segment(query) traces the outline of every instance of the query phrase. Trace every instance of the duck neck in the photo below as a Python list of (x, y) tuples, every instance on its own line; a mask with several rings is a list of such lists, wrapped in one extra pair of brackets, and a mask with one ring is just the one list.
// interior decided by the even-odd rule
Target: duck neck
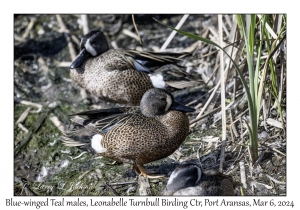
[(173, 141), (179, 141), (176, 143), (180, 144), (183, 142), (188, 134), (189, 130), (189, 121), (185, 113), (180, 112), (171, 110), (165, 114), (159, 117), (160, 119), (160, 121), (166, 128), (168, 130), (169, 136)]

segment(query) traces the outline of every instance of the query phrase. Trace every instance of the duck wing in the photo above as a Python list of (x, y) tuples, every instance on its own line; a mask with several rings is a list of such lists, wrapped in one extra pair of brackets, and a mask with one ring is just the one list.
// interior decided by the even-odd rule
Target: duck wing
[(144, 52), (133, 50), (128, 50), (124, 51), (125, 55), (131, 58), (132, 59), (130, 59), (132, 63), (138, 71), (144, 71), (150, 73), (151, 73), (156, 69), (164, 65), (171, 64), (177, 64), (181, 62), (183, 58), (189, 55), (191, 53), (184, 52), (180, 53), (166, 52), (156, 52), (142, 51)]
[(122, 107), (118, 108), (104, 109), (85, 111), (69, 115), (73, 117), (71, 118), (72, 124), (68, 130), (64, 132), (62, 138), (65, 145), (70, 146), (77, 146), (86, 151), (93, 152), (93, 149), (90, 148), (91, 137), (97, 134), (103, 135), (116, 126), (135, 115), (135, 113), (139, 113), (139, 107)]
[(106, 71), (114, 71), (112, 70), (124, 71), (130, 69), (134, 69), (140, 72), (144, 72), (153, 76), (159, 74), (163, 76), (163, 79), (167, 85), (173, 88), (177, 89), (181, 89), (189, 87), (193, 87), (203, 83), (202, 79), (190, 74), (185, 71), (185, 67), (181, 66), (180, 63), (186, 55), (187, 57), (191, 53), (184, 52), (180, 53), (168, 52), (153, 52), (145, 51), (143, 52), (134, 50), (112, 49), (101, 55), (102, 60)]
[[(140, 111), (139, 107), (120, 107), (118, 108), (102, 109), (86, 111), (73, 114), (70, 116), (73, 116), (72, 121), (76, 124), (78, 124), (84, 127), (93, 127), (102, 132), (102, 133), (106, 133), (114, 127), (130, 117), (131, 115), (136, 113), (140, 113)], [(80, 116), (84, 116), (86, 118), (78, 117)]]
[(98, 119), (103, 118), (110, 115), (118, 114), (122, 113), (126, 113), (132, 108), (130, 107), (116, 107), (118, 108), (101, 109), (85, 111), (76, 113), (69, 115), (70, 116), (85, 116), (89, 119)]
[(153, 76), (159, 74), (163, 76), (163, 79), (167, 85), (173, 88), (180, 89), (197, 86), (204, 83), (202, 79), (198, 75), (196, 76), (186, 72), (185, 67), (181, 66), (179, 62), (182, 62), (184, 57), (191, 55), (191, 53), (185, 52), (178, 53), (170, 52), (149, 52), (147, 51), (143, 52), (132, 50), (124, 51), (125, 55), (129, 57), (128, 59), (135, 68), (136, 70), (145, 72), (150, 74)]

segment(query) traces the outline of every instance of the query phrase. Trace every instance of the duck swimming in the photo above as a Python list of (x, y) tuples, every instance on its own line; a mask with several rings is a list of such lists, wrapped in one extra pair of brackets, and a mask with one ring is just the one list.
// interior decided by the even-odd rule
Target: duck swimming
[[(195, 109), (185, 106), (177, 102), (170, 93), (162, 89), (154, 88), (147, 91), (143, 96), (139, 107), (126, 107), (107, 109), (87, 111), (74, 114), (75, 118), (71, 119), (75, 123), (75, 128), (64, 133), (62, 138), (66, 146), (77, 146), (81, 148), (119, 162), (123, 162), (132, 164), (134, 169), (141, 175), (150, 178), (156, 178), (159, 176), (149, 176), (143, 166), (143, 165), (166, 157), (170, 155), (180, 146), (187, 136), (189, 132), (189, 121), (185, 113), (195, 111)], [(78, 116), (86, 116), (86, 119), (78, 118)]]
[(166, 53), (142, 52), (133, 50), (113, 49), (109, 49), (109, 45), (105, 36), (100, 30), (94, 30), (83, 36), (80, 45), (80, 52), (77, 57), (70, 66), (70, 74), (72, 79), (80, 86), (101, 99), (107, 101), (131, 105), (139, 105), (141, 98), (146, 91), (154, 87), (161, 88), (165, 88), (165, 83), (161, 74), (153, 72), (157, 68), (167, 64), (175, 64), (181, 61), (182, 58), (190, 53)]
[(203, 170), (201, 168), (198, 164), (190, 163), (186, 163), (178, 166), (172, 173), (169, 179), (166, 187), (162, 195), (187, 195), (192, 196), (196, 195), (201, 196), (233, 196), (234, 192), (235, 184), (231, 176), (226, 175), (220, 172), (215, 169), (211, 169)]

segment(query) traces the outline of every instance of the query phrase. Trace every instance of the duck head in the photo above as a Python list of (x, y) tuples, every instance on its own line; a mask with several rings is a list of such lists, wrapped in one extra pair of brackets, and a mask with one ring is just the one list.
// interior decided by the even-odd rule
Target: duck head
[(140, 107), (142, 114), (148, 117), (152, 117), (163, 114), (170, 110), (176, 110), (182, 112), (191, 112), (195, 111), (195, 109), (181, 104), (175, 100), (171, 93), (167, 92), (166, 90), (157, 88), (154, 88), (147, 91), (146, 91), (141, 100)]
[(77, 68), (86, 60), (90, 57), (94, 57), (99, 55), (109, 50), (109, 45), (105, 36), (101, 31), (97, 30), (93, 30), (88, 33), (82, 37), (80, 44), (80, 52), (76, 58), (72, 63), (70, 67), (71, 69), (73, 68)]
[(178, 166), (172, 173), (169, 179), (166, 187), (162, 195), (186, 195), (211, 196), (234, 196), (234, 189), (239, 183), (234, 182), (230, 175), (226, 175), (213, 168), (209, 169), (202, 170), (198, 164), (192, 163), (186, 163)]
[(187, 163), (185, 164), (179, 165), (172, 173), (167, 183), (167, 185), (164, 192), (164, 195), (172, 195), (177, 191), (181, 189), (183, 189), (196, 186), (200, 181), (202, 175), (202, 171), (199, 165)]

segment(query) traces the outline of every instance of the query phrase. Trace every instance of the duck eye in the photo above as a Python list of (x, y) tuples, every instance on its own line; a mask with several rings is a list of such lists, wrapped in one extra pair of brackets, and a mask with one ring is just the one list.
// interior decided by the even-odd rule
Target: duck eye
[(167, 98), (163, 97), (161, 98), (160, 99), (160, 100), (165, 101), (167, 100), (165, 99)]

